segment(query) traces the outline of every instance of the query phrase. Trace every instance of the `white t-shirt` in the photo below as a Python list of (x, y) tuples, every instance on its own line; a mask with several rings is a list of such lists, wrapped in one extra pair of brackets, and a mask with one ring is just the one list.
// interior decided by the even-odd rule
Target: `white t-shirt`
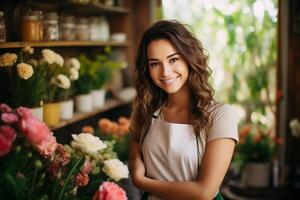
[[(215, 104), (211, 109), (212, 122), (210, 127), (207, 127), (206, 132), (200, 134), (200, 141), (197, 147), (197, 139), (194, 133), (193, 125), (187, 124), (182, 124), (165, 122), (160, 117), (152, 118), (152, 122), (148, 132), (145, 137), (142, 148), (143, 157), (146, 169), (146, 176), (157, 180), (174, 181), (190, 181), (197, 180), (198, 172), (198, 160), (200, 165), (204, 152), (206, 143), (215, 139), (222, 138), (231, 138), (238, 142), (237, 119), (235, 111), (229, 105), (223, 104)], [(158, 198), (150, 195), (148, 200), (158, 200)], [(156, 116), (160, 113), (160, 109), (153, 114)], [(199, 153), (196, 151), (199, 146)]]

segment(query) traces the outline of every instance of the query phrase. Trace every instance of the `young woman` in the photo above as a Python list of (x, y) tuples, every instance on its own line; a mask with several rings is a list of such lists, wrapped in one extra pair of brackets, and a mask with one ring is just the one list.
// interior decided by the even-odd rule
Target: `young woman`
[(148, 193), (148, 200), (201, 200), (222, 199), (218, 191), (230, 163), (235, 145), (238, 140), (236, 115), (230, 106), (214, 101), (213, 96), (213, 90), (208, 82), (210, 70), (207, 64), (207, 57), (204, 53), (202, 45), (185, 26), (176, 21), (159, 21), (147, 30), (143, 36), (138, 51), (136, 62), (136, 85), (137, 95), (133, 103), (132, 124), (131, 123), (132, 138), (130, 146), (130, 159), (129, 163), (131, 175), (134, 184), (143, 191)]

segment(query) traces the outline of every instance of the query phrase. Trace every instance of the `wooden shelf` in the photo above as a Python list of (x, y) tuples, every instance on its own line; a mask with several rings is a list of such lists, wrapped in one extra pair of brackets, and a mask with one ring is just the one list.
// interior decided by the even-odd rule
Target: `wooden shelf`
[(111, 109), (124, 104), (130, 103), (131, 102), (126, 102), (119, 100), (115, 99), (111, 99), (106, 101), (104, 106), (100, 108), (94, 109), (93, 110), (93, 111), (86, 113), (75, 113), (72, 119), (68, 120), (65, 120), (61, 122), (56, 126), (55, 127), (51, 127), (51, 130), (55, 130), (63, 127), (68, 125), (79, 121), (90, 117), (95, 115), (101, 112), (104, 112)]
[(0, 49), (3, 48), (22, 48), (26, 46), (37, 47), (51, 47), (62, 46), (66, 47), (71, 46), (69, 47), (76, 46), (106, 46), (125, 47), (131, 44), (130, 43), (129, 41), (122, 42), (108, 41), (47, 41), (27, 42), (23, 42), (19, 41), (21, 42), (8, 42), (0, 43)]
[(92, 3), (81, 3), (63, 2), (58, 4), (64, 8), (66, 8), (72, 11), (78, 12), (82, 12), (81, 13), (85, 10), (89, 12), (100, 12), (106, 14), (125, 14), (130, 13), (130, 10), (124, 7), (116, 6), (109, 6), (99, 3), (96, 2)]

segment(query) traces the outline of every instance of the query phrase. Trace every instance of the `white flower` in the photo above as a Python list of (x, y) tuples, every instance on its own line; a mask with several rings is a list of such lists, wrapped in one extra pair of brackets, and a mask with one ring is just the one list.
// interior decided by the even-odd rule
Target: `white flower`
[(33, 72), (33, 67), (31, 65), (24, 63), (19, 63), (17, 66), (17, 70), (18, 74), (20, 77), (21, 78), (26, 80), (30, 78), (33, 74), (34, 70)]
[(123, 163), (120, 160), (116, 159), (112, 159), (104, 161), (104, 166), (102, 170), (111, 178), (116, 181), (118, 181), (123, 178), (128, 178), (129, 170), (128, 172), (128, 167)]
[(290, 128), (291, 128), (292, 134), (294, 137), (300, 137), (300, 124), (299, 120), (295, 118), (296, 119), (291, 120), (289, 124)]
[(49, 49), (43, 49), (42, 52), (43, 59), (49, 64), (54, 64), (54, 63), (59, 65), (62, 66), (63, 66), (64, 61), (62, 57), (60, 55)]
[(80, 149), (81, 151), (90, 155), (97, 153), (98, 151), (103, 149), (107, 147), (107, 145), (100, 140), (99, 137), (94, 136), (90, 134), (82, 133), (78, 135), (72, 134), (73, 140), (71, 143), (71, 145), (72, 147)]
[(71, 81), (72, 80), (73, 81), (78, 79), (79, 78), (79, 74), (78, 70), (77, 70), (74, 68), (70, 68), (69, 73), (70, 73), (69, 77)]
[(0, 67), (4, 67), (11, 66), (17, 61), (17, 55), (13, 53), (6, 53), (0, 56)]
[(74, 69), (78, 70), (80, 69), (80, 65), (81, 65), (78, 59), (76, 58), (72, 58), (70, 59), (66, 62), (66, 65), (71, 68), (76, 68)]
[(56, 76), (56, 80), (55, 83), (61, 88), (66, 89), (70, 88), (71, 83), (69, 78), (65, 75), (61, 74), (60, 74)]
[(34, 53), (34, 49), (29, 46), (25, 46), (22, 50), (24, 52), (29, 54), (33, 54)]

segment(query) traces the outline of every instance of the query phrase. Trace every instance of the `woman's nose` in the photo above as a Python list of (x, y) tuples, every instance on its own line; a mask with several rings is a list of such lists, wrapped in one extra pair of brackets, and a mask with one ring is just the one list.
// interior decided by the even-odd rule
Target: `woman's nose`
[(172, 70), (171, 66), (169, 64), (165, 63), (163, 63), (162, 66), (162, 75), (166, 77), (167, 77), (171, 74)]

